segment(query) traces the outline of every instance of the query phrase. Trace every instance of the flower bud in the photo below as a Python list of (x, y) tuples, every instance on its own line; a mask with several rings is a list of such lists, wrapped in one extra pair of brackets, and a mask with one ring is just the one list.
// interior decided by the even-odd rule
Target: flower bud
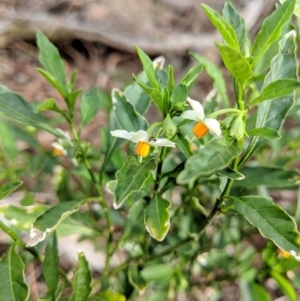
[(237, 140), (239, 140), (243, 138), (245, 133), (245, 124), (243, 119), (244, 115), (244, 113), (242, 112), (238, 114), (232, 119), (232, 121), (229, 131), (229, 136)]
[(169, 114), (168, 114), (164, 120), (163, 123), (163, 133), (166, 138), (170, 139), (175, 136), (175, 135), (177, 131), (177, 127), (173, 120), (172, 119)]

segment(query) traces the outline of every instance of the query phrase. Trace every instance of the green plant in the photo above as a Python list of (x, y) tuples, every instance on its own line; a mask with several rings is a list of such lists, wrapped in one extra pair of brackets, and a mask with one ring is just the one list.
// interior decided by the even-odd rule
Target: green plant
[[(211, 300), (220, 299), (219, 283), (225, 280), (239, 283), (243, 300), (272, 300), (263, 283), (268, 279), (274, 279), (281, 291), (291, 300), (297, 300), (295, 288), (300, 286), (299, 277), (300, 235), (295, 226), (300, 219), (299, 210), (293, 204), (284, 208), (269, 196), (276, 189), (297, 189), (299, 176), (294, 164), (300, 141), (298, 128), (281, 128), (288, 114), (299, 124), (298, 103), (291, 111), (299, 86), (296, 52), (296, 32), (290, 28), (290, 22), (295, 6), (295, 0), (287, 0), (265, 19), (251, 46), (243, 20), (230, 3), (225, 4), (222, 16), (206, 5), (201, 6), (223, 38), (222, 44), (216, 44), (225, 66), (231, 76), (235, 96), (228, 97), (225, 82), (219, 69), (204, 57), (191, 53), (196, 63), (179, 82), (175, 82), (173, 66), (163, 69), (164, 61), (161, 57), (153, 62), (140, 48), (135, 47), (144, 71), (122, 91), (113, 88), (110, 102), (101, 90), (94, 88), (87, 92), (75, 89), (76, 71), (67, 82), (64, 64), (56, 48), (41, 32), (37, 32), (37, 42), (40, 52), (39, 59), (43, 67), (39, 72), (60, 94), (66, 105), (66, 110), (53, 98), (31, 105), (23, 97), (0, 85), (0, 110), (6, 118), (0, 123), (2, 168), (1, 179), (7, 183), (0, 187), (1, 200), (21, 186), (24, 175), (47, 173), (55, 177), (58, 203), (43, 205), (26, 192), (21, 206), (1, 206), (0, 211), (6, 219), (16, 221), (8, 225), (0, 220), (0, 227), (14, 240), (0, 262), (0, 280), (0, 300), (29, 300), (29, 290), (24, 278), (24, 266), (33, 260), (43, 264), (43, 275), (48, 291), (40, 300), (153, 300), (172, 300), (178, 292), (193, 295), (192, 289), (199, 285), (212, 287), (215, 293)], [(69, 233), (78, 233), (107, 255), (101, 276), (93, 277), (83, 250), (79, 252), (76, 270), (71, 280), (59, 266), (58, 236)], [(80, 139), (82, 129), (94, 120), (99, 110), (107, 111), (108, 118), (107, 126), (100, 129), (102, 141), (100, 148)], [(187, 97), (203, 68), (210, 75), (214, 85), (213, 96), (200, 102)], [(58, 138), (53, 147), (55, 156), (41, 147), (37, 140), (36, 131), (46, 131)], [(43, 118), (42, 111), (54, 111), (68, 127), (67, 133), (55, 127), (55, 120)], [(35, 158), (30, 158), (28, 154), (18, 154), (15, 139), (25, 140), (35, 151)], [(157, 121), (150, 124), (145, 116), (152, 102), (157, 108)], [(56, 175), (53, 170), (60, 156), (71, 159)], [(112, 256), (122, 250), (126, 257), (119, 266), (112, 265)], [(259, 234), (271, 241), (262, 243), (250, 244)], [(28, 245), (23, 241), (21, 233), (31, 231)], [(76, 122), (78, 113), (75, 106), (79, 102), (80, 122)], [(8, 120), (16, 120), (27, 127), (22, 127)], [(40, 187), (47, 184), (41, 178)]]

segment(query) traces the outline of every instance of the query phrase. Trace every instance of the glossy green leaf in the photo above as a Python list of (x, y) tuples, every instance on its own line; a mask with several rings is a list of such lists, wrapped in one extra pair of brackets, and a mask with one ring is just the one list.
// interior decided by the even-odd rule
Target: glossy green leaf
[(65, 67), (63, 62), (57, 49), (42, 32), (38, 31), (37, 34), (37, 44), (40, 52), (39, 53), (39, 60), (41, 63), (45, 68), (58, 82), (63, 91), (66, 92), (67, 90), (66, 76)]
[(186, 158), (190, 158), (193, 154), (191, 150), (190, 144), (187, 140), (182, 133), (178, 132), (177, 134), (175, 144), (176, 142), (176, 147)]
[[(281, 79), (287, 78), (294, 79), (298, 79), (297, 74), (297, 62), (295, 54), (296, 49), (295, 40), (296, 36), (294, 30), (285, 35), (279, 43), (279, 52), (273, 59), (271, 63), (271, 69), (264, 80), (263, 89), (272, 82)], [(255, 128), (262, 128), (267, 127), (279, 131), (284, 121), (285, 117), (293, 104), (293, 95), (289, 96), (283, 97), (270, 101), (266, 101), (259, 104), (258, 107), (256, 123)], [(269, 140), (259, 137), (255, 137), (251, 142), (247, 151), (249, 157)]]
[(123, 167), (116, 173), (116, 177), (117, 181), (116, 185), (114, 189), (114, 207), (119, 208), (123, 203), (133, 192), (138, 191), (142, 189), (146, 181), (150, 175), (150, 172), (156, 168), (157, 163), (158, 159), (154, 157), (147, 157), (140, 163), (138, 158), (135, 156), (129, 156)]
[(181, 83), (185, 84), (187, 88), (187, 91), (189, 91), (199, 75), (202, 71), (203, 70), (203, 66), (202, 64), (198, 64), (194, 66), (193, 66), (181, 80)]
[(145, 52), (137, 46), (135, 46), (135, 48), (142, 64), (144, 70), (151, 84), (154, 88), (158, 88), (158, 84), (155, 75), (155, 69), (151, 60)]
[(291, 186), (296, 185), (297, 181), (297, 170), (287, 170), (283, 168), (279, 167), (272, 167), (256, 166), (252, 167), (244, 167), (239, 171), (246, 177), (242, 180), (233, 184), (242, 187), (247, 187), (252, 188), (256, 186), (263, 185), (268, 187), (277, 188), (282, 188)]
[(80, 206), (84, 205), (86, 201), (67, 201), (69, 202), (64, 202), (56, 205), (52, 207), (45, 211), (42, 215), (38, 216), (33, 224), (33, 227), (30, 234), (31, 239), (28, 245), (33, 246), (45, 239), (47, 233), (50, 233), (54, 231), (64, 219), (70, 215), (78, 210)]
[(151, 200), (149, 204), (145, 210), (145, 215), (144, 222), (147, 230), (152, 237), (158, 241), (162, 241), (165, 237), (169, 229), (170, 225), (170, 215), (168, 209), (170, 206), (170, 202), (156, 194)]
[(241, 85), (245, 84), (251, 77), (253, 73), (250, 64), (249, 64), (247, 59), (241, 54), (241, 52), (234, 49), (226, 45), (222, 45), (216, 44), (217, 47), (219, 51), (223, 61), (226, 67), (231, 74), (233, 76), (234, 76)]
[(59, 109), (56, 103), (55, 99), (51, 98), (48, 99), (42, 103), (35, 102), (33, 105), (33, 108), (35, 113), (39, 113), (43, 111), (50, 110), (54, 111), (59, 113), (63, 111)]
[(133, 131), (144, 130), (147, 128), (148, 124), (147, 120), (143, 116), (139, 114), (125, 96), (123, 92), (117, 89), (113, 89), (112, 93), (113, 111), (115, 120), (116, 118), (116, 122), (119, 126), (118, 130), (119, 129), (124, 129), (128, 131)]
[[(144, 92), (144, 90), (135, 82), (133, 82), (133, 83), (127, 86), (124, 90), (124, 94), (125, 96), (128, 100), (135, 108), (138, 113), (142, 115), (145, 114), (148, 109), (150, 105), (150, 98), (148, 94)], [(138, 77), (138, 81), (147, 84), (148, 80), (147, 76), (143, 71)]]
[(146, 289), (147, 285), (147, 283), (138, 269), (136, 265), (134, 265), (129, 268), (128, 275), (129, 283), (130, 281), (131, 285), (141, 292), (142, 292)]
[(185, 84), (179, 83), (181, 84), (176, 85), (171, 95), (171, 106), (173, 107), (180, 106), (184, 106), (185, 103), (188, 96), (188, 92), (187, 87)]
[(93, 121), (97, 114), (100, 109), (105, 107), (106, 103), (106, 98), (102, 99), (102, 94), (101, 94), (99, 89), (95, 87), (89, 91), (83, 94), (81, 98), (80, 107), (81, 118), (80, 127), (82, 128), (86, 125)]
[(186, 184), (190, 181), (194, 180), (202, 176), (209, 176), (223, 169), (229, 165), (233, 158), (235, 158), (241, 151), (237, 144), (233, 143), (226, 145), (217, 140), (214, 140), (208, 144), (196, 154), (189, 158), (186, 162), (184, 170), (178, 175), (177, 179), (177, 183), (182, 184)]
[(218, 12), (208, 6), (204, 4), (201, 4), (201, 5), (205, 12), (208, 17), (213, 24), (222, 36), (225, 42), (232, 48), (238, 50), (239, 48), (239, 43), (235, 32), (233, 28), (223, 17), (218, 14)]
[(288, 0), (283, 4), (276, 9), (272, 14), (265, 18), (261, 27), (255, 39), (254, 44), (252, 48), (252, 55), (254, 58), (252, 64), (254, 66), (262, 55), (265, 53), (272, 43), (276, 41), (279, 38), (281, 30), (285, 24), (289, 21), (293, 13), (295, 5), (295, 0)]
[(75, 275), (74, 284), (74, 288), (73, 293), (70, 299), (70, 301), (84, 301), (88, 300), (88, 298), (92, 289), (91, 285), (92, 277), (91, 271), (89, 267), (88, 263), (83, 252), (79, 252), (78, 255), (78, 260)]
[(283, 276), (279, 273), (275, 271), (271, 271), (270, 276), (276, 281), (278, 285), (280, 290), (287, 296), (290, 301), (297, 301), (297, 296), (294, 288), (290, 281), (289, 281)]
[(164, 99), (162, 93), (156, 88), (154, 88), (150, 87), (138, 79), (137, 77), (133, 76), (134, 81), (147, 93), (157, 106), (163, 113), (164, 111)]
[(4, 86), (0, 85), (0, 111), (9, 117), (17, 121), (25, 124), (39, 129), (44, 130), (58, 137), (62, 137), (60, 133), (49, 125), (47, 120), (43, 116), (34, 113), (33, 108), (26, 100), (19, 95), (13, 92)]
[(270, 140), (277, 139), (281, 137), (279, 133), (275, 130), (271, 128), (265, 127), (261, 128), (256, 128), (248, 132), (248, 135), (251, 136), (257, 136)]
[(277, 80), (272, 82), (265, 87), (259, 96), (251, 102), (251, 105), (257, 104), (262, 102), (266, 100), (273, 100), (273, 99), (293, 94), (294, 90), (300, 88), (300, 83), (298, 80), (294, 79), (279, 79)]
[(0, 187), (0, 200), (1, 200), (12, 193), (15, 190), (24, 182), (21, 181), (14, 181), (7, 183), (1, 186)]
[(94, 299), (92, 300), (99, 301), (126, 301), (126, 297), (123, 295), (119, 293), (109, 290), (102, 292), (96, 295)]
[(144, 221), (144, 211), (146, 207), (146, 201), (142, 199), (141, 199), (137, 201), (130, 207), (126, 220), (126, 221), (120, 241), (137, 241), (138, 238), (145, 232)]
[(229, 101), (228, 98), (225, 81), (221, 71), (217, 66), (208, 60), (206, 58), (194, 53), (190, 54), (201, 64), (202, 64), (208, 75), (212, 78), (214, 87), (218, 92), (223, 100), (224, 100), (224, 104), (228, 106)]
[(258, 228), (261, 234), (265, 237), (271, 240), (280, 248), (288, 252), (298, 256), (300, 255), (300, 233), (297, 232), (296, 228), (296, 224), (292, 217), (278, 205), (273, 203), (271, 199), (259, 196), (250, 196), (240, 197), (230, 196), (229, 198), (233, 201), (236, 211), (253, 225)]
[(45, 253), (45, 257), (43, 263), (43, 274), (48, 290), (48, 294), (51, 298), (51, 300), (56, 300), (56, 290), (58, 285), (59, 279), (59, 263), (58, 248), (57, 241), (56, 232), (52, 232), (49, 236)]
[(25, 279), (24, 274), (25, 266), (21, 258), (18, 254), (15, 249), (17, 247), (13, 243), (6, 252), (2, 258), (0, 262), (0, 291), (1, 293), (0, 300), (11, 301), (24, 301), (28, 300), (29, 296), (29, 290), (27, 284), (25, 283)]
[(223, 16), (227, 22), (231, 25), (235, 32), (239, 43), (240, 49), (243, 54), (243, 55), (248, 56), (250, 55), (250, 41), (248, 35), (248, 33), (246, 29), (244, 20), (239, 14), (231, 3), (227, 2), (226, 2), (223, 9), (222, 14), (223, 12)]

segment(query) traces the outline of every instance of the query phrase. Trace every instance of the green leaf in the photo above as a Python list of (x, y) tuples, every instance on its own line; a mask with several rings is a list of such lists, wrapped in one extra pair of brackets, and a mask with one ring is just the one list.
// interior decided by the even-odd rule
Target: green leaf
[(278, 205), (272, 202), (271, 198), (267, 198), (259, 196), (248, 196), (242, 197), (228, 196), (233, 201), (236, 211), (253, 225), (258, 228), (261, 234), (265, 237), (271, 240), (280, 248), (292, 254), (299, 256), (300, 254), (300, 233), (297, 232), (295, 221)]
[(241, 53), (241, 52), (234, 49), (230, 47), (229, 46), (216, 44), (217, 47), (219, 51), (223, 61), (226, 67), (231, 74), (233, 76), (238, 80), (241, 85), (245, 84), (252, 76), (253, 75), (251, 67), (247, 60)]
[(279, 79), (277, 80), (272, 82), (265, 87), (259, 96), (251, 102), (251, 105), (257, 104), (262, 102), (266, 100), (272, 100), (280, 97), (287, 96), (293, 94), (294, 90), (300, 88), (300, 83), (298, 80), (290, 79)]
[(33, 227), (30, 234), (31, 240), (27, 246), (33, 246), (45, 239), (47, 233), (50, 233), (54, 231), (64, 219), (72, 214), (78, 210), (80, 206), (84, 205), (86, 201), (68, 201), (56, 205), (45, 211), (42, 215), (38, 216), (33, 224)]
[(139, 237), (143, 234), (145, 230), (144, 223), (144, 211), (146, 207), (146, 201), (142, 199), (141, 199), (137, 201), (130, 207), (126, 220), (126, 221), (120, 241), (137, 241)]
[(65, 67), (63, 62), (57, 49), (42, 32), (38, 31), (37, 34), (37, 43), (39, 50), (39, 60), (40, 62), (59, 84), (62, 90), (66, 96), (67, 89), (66, 76)]
[[(148, 94), (144, 92), (144, 90), (135, 82), (133, 82), (133, 83), (127, 86), (124, 90), (124, 94), (125, 96), (128, 100), (135, 108), (138, 113), (142, 115), (146, 113), (150, 105), (150, 98)], [(138, 77), (138, 81), (143, 83), (146, 85), (148, 81), (148, 79), (145, 73), (143, 71)]]
[(99, 89), (95, 87), (89, 91), (85, 93), (83, 93), (80, 104), (80, 108), (81, 118), (80, 127), (81, 129), (86, 125), (93, 121), (97, 114), (100, 109), (105, 107), (107, 105), (102, 101), (106, 102), (105, 98), (102, 99), (102, 94), (101, 94)]
[(194, 155), (187, 160), (185, 166), (184, 170), (178, 175), (177, 179), (177, 183), (182, 184), (186, 184), (190, 181), (197, 179), (199, 177), (204, 176), (208, 177), (221, 170), (228, 166), (234, 157), (235, 158), (241, 151), (237, 144), (233, 143), (226, 145), (217, 140), (213, 140), (213, 141), (203, 147), (199, 153)]
[(275, 271), (271, 271), (270, 274), (272, 278), (276, 281), (281, 291), (288, 297), (290, 301), (297, 301), (297, 296), (292, 284), (284, 277), (279, 273)]
[(146, 181), (150, 175), (150, 172), (156, 168), (157, 163), (158, 159), (154, 157), (146, 157), (141, 164), (136, 156), (129, 156), (123, 167), (116, 173), (116, 177), (117, 181), (116, 185), (114, 189), (114, 206), (116, 209), (120, 207), (127, 198), (134, 192), (138, 191), (142, 189)]
[(235, 9), (231, 3), (227, 2), (226, 2), (224, 6), (223, 12), (223, 16), (227, 22), (231, 25), (235, 32), (238, 40), (241, 52), (246, 56), (250, 55), (250, 41), (248, 37), (248, 33), (246, 29), (244, 20)]
[[(296, 47), (295, 42), (295, 32), (291, 31), (285, 35), (279, 43), (279, 52), (273, 59), (271, 63), (271, 69), (264, 81), (263, 89), (270, 83), (279, 79), (289, 78), (292, 79), (297, 79), (297, 60), (295, 54)], [(255, 128), (262, 128), (267, 127), (279, 131), (284, 121), (285, 117), (293, 104), (293, 95), (289, 96), (283, 97), (270, 101), (263, 102), (258, 105), (257, 118)], [(255, 137), (251, 142), (246, 152), (251, 155), (267, 142), (267, 139), (259, 137)]]
[(129, 282), (130, 282), (132, 286), (141, 292), (142, 292), (146, 289), (147, 285), (147, 283), (145, 279), (144, 279), (142, 275), (138, 270), (137, 266), (136, 265), (129, 267), (128, 276)]
[(190, 158), (193, 154), (191, 150), (191, 149), (190, 145), (188, 141), (184, 136), (182, 133), (178, 132), (177, 134), (175, 144), (176, 142), (176, 147), (186, 158)]
[(59, 279), (59, 261), (58, 250), (56, 233), (54, 232), (49, 235), (49, 236), (45, 253), (45, 257), (43, 263), (43, 274), (45, 281), (46, 284), (48, 288), (48, 294), (50, 295), (51, 299), (52, 300), (56, 300), (56, 290), (58, 285)]
[(161, 285), (168, 284), (174, 274), (174, 267), (164, 264), (153, 264), (153, 263), (150, 265), (145, 267), (141, 272), (142, 275), (144, 279), (148, 282), (154, 281), (156, 283)]
[(133, 74), (133, 78), (136, 83), (148, 94), (157, 106), (163, 113), (164, 111), (164, 99), (162, 94), (157, 88), (153, 88), (148, 86), (141, 81), (136, 77)]
[(246, 177), (243, 174), (228, 167), (229, 168), (226, 168), (218, 172), (218, 176), (219, 174), (220, 176), (235, 180), (239, 181), (244, 179)]
[(185, 84), (179, 83), (181, 84), (176, 85), (171, 95), (171, 106), (174, 107), (180, 107), (185, 105), (188, 94), (187, 87)]
[(262, 55), (265, 53), (272, 43), (276, 41), (279, 38), (281, 30), (285, 24), (289, 21), (293, 13), (295, 5), (295, 0), (288, 0), (283, 4), (276, 9), (272, 14), (265, 18), (261, 27), (255, 39), (254, 44), (252, 48), (252, 55), (254, 59), (251, 66), (254, 66)]
[(265, 127), (261, 128), (256, 128), (248, 132), (248, 135), (251, 136), (257, 136), (270, 140), (277, 139), (281, 137), (279, 133), (275, 130), (271, 128)]
[(271, 300), (268, 293), (264, 288), (264, 287), (258, 284), (253, 280), (249, 282), (242, 279), (239, 283), (240, 285), (240, 291), (242, 296), (242, 300), (245, 301), (251, 301), (255, 300), (264, 301), (271, 301)]
[(206, 58), (194, 53), (191, 53), (192, 57), (197, 60), (200, 64), (202, 64), (205, 69), (207, 73), (212, 79), (214, 88), (217, 90), (224, 102), (225, 107), (227, 107), (229, 103), (226, 87), (225, 81), (223, 77), (222, 73), (218, 67), (208, 60)]
[(1, 200), (10, 194), (20, 186), (24, 182), (20, 181), (14, 181), (7, 183), (1, 186), (0, 187), (0, 200)]
[(232, 48), (238, 50), (239, 48), (239, 43), (235, 32), (231, 25), (221, 16), (214, 10), (208, 6), (204, 4), (201, 4), (201, 5), (205, 12), (208, 17), (213, 24), (222, 36), (226, 43)]
[(187, 88), (187, 91), (189, 91), (200, 73), (201, 73), (203, 69), (203, 65), (202, 64), (198, 64), (194, 66), (193, 66), (181, 80), (181, 83), (185, 84)]
[(147, 230), (152, 237), (158, 241), (162, 241), (165, 237), (169, 229), (170, 225), (170, 215), (168, 209), (170, 206), (170, 202), (155, 194), (155, 196), (151, 199), (150, 203), (145, 210), (145, 215), (144, 222)]
[(28, 300), (29, 296), (29, 290), (24, 278), (24, 272), (25, 266), (21, 258), (15, 250), (15, 244), (12, 244), (6, 252), (2, 258), (0, 262), (0, 290), (1, 294), (0, 299), (4, 301), (24, 301)]
[(257, 186), (262, 185), (272, 188), (279, 188), (290, 187), (297, 184), (297, 180), (296, 178), (298, 174), (296, 170), (287, 170), (283, 168), (279, 167), (270, 167), (259, 166), (255, 167), (244, 167), (239, 170), (245, 177), (244, 179), (238, 182), (234, 182), (234, 186), (245, 187), (253, 188)]
[(172, 66), (170, 64), (168, 67), (168, 71), (169, 87), (169, 91), (172, 92), (175, 86), (174, 70)]
[(4, 205), (0, 206), (0, 213), (8, 220), (14, 220), (15, 222), (14, 224), (21, 229), (27, 231), (29, 231), (32, 225), (36, 218), (44, 212), (45, 212), (47, 208), (45, 205), (23, 206), (18, 206), (7, 204), (9, 205)]
[[(300, 1), (298, 0), (296, 0), (296, 4), (294, 10), (293, 14), (294, 13), (299, 19), (300, 17)], [(288, 0), (278, 0), (282, 3), (283, 3), (287, 1)]]
[(75, 274), (74, 285), (74, 290), (72, 295), (70, 299), (70, 301), (84, 301), (88, 300), (88, 298), (92, 289), (91, 285), (92, 277), (91, 271), (88, 264), (83, 252), (79, 252), (78, 255), (78, 261), (76, 270)]
[(119, 293), (110, 290), (106, 290), (108, 291), (102, 292), (100, 293), (95, 296), (96, 298), (93, 300), (98, 301), (126, 301), (126, 297), (123, 295)]
[(158, 88), (159, 87), (155, 76), (155, 69), (153, 65), (153, 63), (150, 58), (146, 55), (144, 51), (137, 46), (135, 46), (135, 48), (142, 64), (144, 70), (151, 84), (154, 88)]
[(34, 113), (32, 106), (23, 98), (19, 95), (13, 92), (4, 86), (0, 85), (0, 111), (10, 118), (27, 125), (32, 126), (39, 129), (44, 130), (58, 137), (61, 137), (61, 135), (58, 131), (54, 129), (49, 125), (47, 120), (42, 116)]
[(148, 123), (146, 119), (136, 111), (132, 104), (128, 100), (125, 96), (123, 92), (117, 89), (113, 89), (112, 92), (113, 111), (114, 115), (113, 118), (115, 118), (118, 125), (119, 125), (119, 129), (124, 129), (128, 131), (133, 131), (144, 130), (148, 127)]
[(12, 164), (12, 168), (18, 164), (19, 148), (18, 150), (17, 141), (17, 136), (14, 130), (11, 125), (10, 125), (4, 121), (4, 118), (1, 118), (0, 125), (0, 148), (4, 153), (3, 155), (7, 158), (9, 158), (11, 162), (10, 164)]
[(63, 111), (59, 109), (56, 103), (55, 99), (51, 98), (50, 98), (48, 99), (42, 103), (35, 102), (33, 105), (33, 109), (35, 113), (39, 113), (43, 111), (50, 110), (60, 113)]

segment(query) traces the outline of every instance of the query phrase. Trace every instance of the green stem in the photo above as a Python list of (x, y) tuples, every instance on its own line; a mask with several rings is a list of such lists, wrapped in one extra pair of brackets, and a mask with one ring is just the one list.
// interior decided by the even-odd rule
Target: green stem
[(239, 109), (229, 108), (227, 109), (222, 109), (211, 113), (206, 116), (208, 118), (209, 116), (209, 118), (213, 117), (214, 118), (220, 115), (226, 114), (229, 113), (239, 113), (242, 111)]
[(167, 149), (166, 147), (162, 147), (161, 153), (160, 156), (160, 160), (157, 167), (156, 174), (156, 178), (154, 188), (154, 193), (158, 190), (162, 174), (162, 169), (163, 161), (166, 155)]
[(15, 242), (34, 256), (37, 260), (41, 262), (43, 261), (40, 255), (35, 248), (29, 247), (27, 247), (26, 243), (12, 230), (1, 221), (0, 222), (0, 228), (10, 236)]

